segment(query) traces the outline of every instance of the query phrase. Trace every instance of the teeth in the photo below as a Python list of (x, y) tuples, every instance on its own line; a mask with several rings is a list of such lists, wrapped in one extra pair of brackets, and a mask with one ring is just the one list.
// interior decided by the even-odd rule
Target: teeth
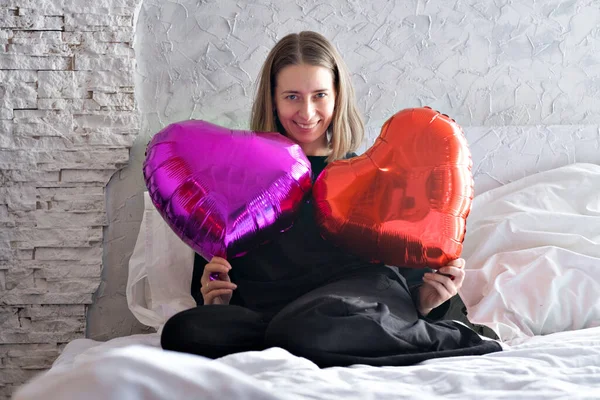
[(303, 124), (299, 123), (296, 124), (299, 126), (303, 129), (311, 129), (313, 128), (318, 124), (316, 123), (308, 125)]

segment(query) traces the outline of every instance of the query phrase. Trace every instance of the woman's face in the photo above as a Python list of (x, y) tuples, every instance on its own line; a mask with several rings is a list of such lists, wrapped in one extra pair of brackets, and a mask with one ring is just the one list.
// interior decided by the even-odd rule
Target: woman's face
[(303, 64), (287, 66), (280, 71), (276, 78), (274, 106), (279, 120), (285, 131), (287, 136), (300, 145), (306, 155), (328, 155), (328, 149), (326, 132), (332, 120), (336, 95), (331, 71), (324, 67)]

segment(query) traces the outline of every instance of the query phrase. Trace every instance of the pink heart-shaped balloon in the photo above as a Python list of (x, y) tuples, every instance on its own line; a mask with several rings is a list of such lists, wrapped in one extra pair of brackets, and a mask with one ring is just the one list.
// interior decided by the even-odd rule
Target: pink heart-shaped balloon
[(311, 189), (311, 171), (310, 164), (299, 146), (280, 134), (232, 130), (200, 120), (190, 120), (169, 125), (154, 136), (148, 145), (143, 169), (146, 185), (154, 205), (173, 231), (187, 244), (209, 261), (214, 255), (230, 259), (236, 257), (267, 241), (280, 232), (290, 229), (304, 197)]

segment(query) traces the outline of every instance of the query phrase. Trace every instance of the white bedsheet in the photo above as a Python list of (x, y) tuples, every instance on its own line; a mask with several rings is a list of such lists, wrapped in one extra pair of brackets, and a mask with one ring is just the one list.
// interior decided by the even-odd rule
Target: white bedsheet
[(158, 334), (129, 336), (103, 343), (82, 339), (71, 342), (49, 371), (31, 381), (15, 393), (14, 400), (123, 399), (131, 400), (214, 399), (341, 399), (347, 400), (390, 399), (540, 399), (566, 398), (573, 399), (600, 399), (600, 327), (531, 338), (502, 352), (481, 356), (460, 357), (432, 360), (410, 367), (377, 367), (360, 366), (319, 369), (310, 361), (294, 356), (280, 348), (234, 354), (214, 361), (202, 357), (165, 351), (159, 348)]

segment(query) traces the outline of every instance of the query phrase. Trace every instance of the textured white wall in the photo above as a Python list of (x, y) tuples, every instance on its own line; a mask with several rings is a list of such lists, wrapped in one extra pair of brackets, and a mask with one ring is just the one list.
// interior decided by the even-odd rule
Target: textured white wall
[(234, 128), (247, 128), (255, 78), (270, 48), (286, 33), (309, 29), (321, 32), (338, 47), (352, 72), (361, 110), (367, 122), (368, 138), (363, 149), (375, 139), (384, 120), (397, 111), (406, 107), (428, 105), (450, 115), (464, 128), (472, 150), (477, 193), (532, 173), (577, 161), (600, 162), (600, 28), (600, 5), (596, 0), (547, 1), (511, 0), (479, 1), (412, 0), (334, 1), (284, 0), (236, 1), (144, 0), (138, 23), (136, 96), (141, 113), (142, 130), (134, 145), (130, 165), (113, 178), (108, 186), (109, 228), (105, 241), (105, 273), (103, 293), (89, 317), (89, 332), (92, 337), (106, 338), (131, 332), (130, 320), (122, 294), (126, 276), (127, 262), (134, 246), (141, 215), (143, 183), (141, 173), (145, 145), (153, 134), (169, 123), (190, 118), (203, 119)]
[(593, 0), (549, 0), (541, 2), (498, 0), (485, 2), (472, 0), (454, 1), (429, 0), (385, 1), (259, 1), (255, 2), (179, 1), (150, 0), (144, 2), (140, 24), (138, 99), (142, 113), (143, 133), (146, 138), (169, 122), (189, 118), (207, 119), (230, 127), (246, 127), (256, 77), (261, 64), (272, 45), (286, 33), (307, 29), (319, 31), (334, 42), (350, 67), (369, 134), (368, 146), (376, 136), (383, 121), (395, 112), (406, 107), (428, 105), (452, 116), (466, 129), (472, 146), (479, 192), (494, 186), (483, 174), (501, 182), (516, 177), (517, 171), (505, 171), (505, 160), (516, 160), (512, 168), (525, 168), (528, 173), (562, 163), (594, 159), (600, 137), (595, 128), (600, 122), (600, 4)]

